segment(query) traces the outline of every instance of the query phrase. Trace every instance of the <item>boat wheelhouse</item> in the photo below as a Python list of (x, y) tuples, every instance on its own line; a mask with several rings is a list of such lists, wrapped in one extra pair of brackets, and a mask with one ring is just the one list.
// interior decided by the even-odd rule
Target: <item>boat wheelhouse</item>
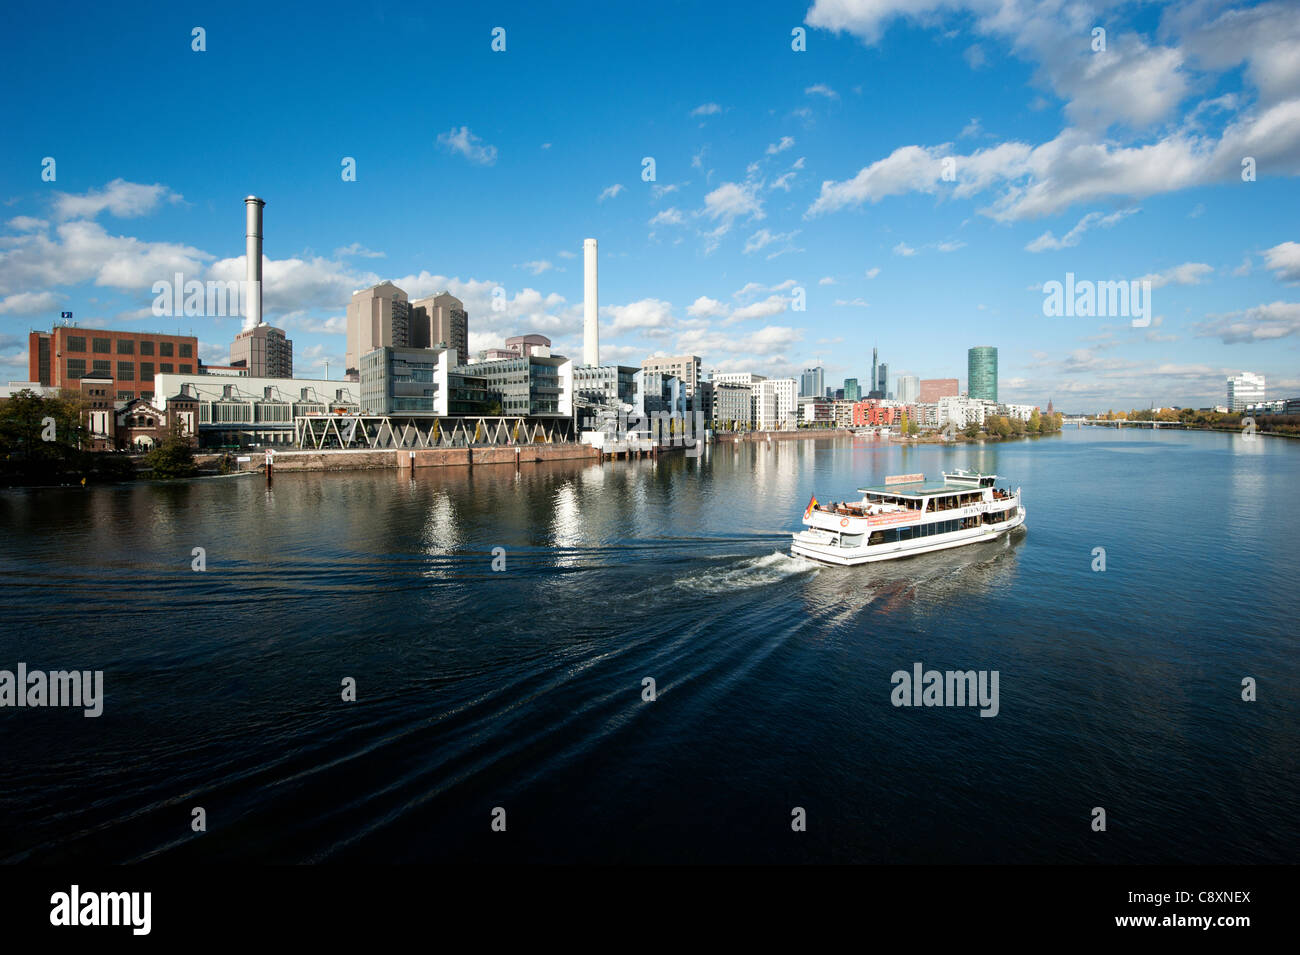
[(820, 504), (814, 496), (803, 516), (804, 530), (793, 535), (792, 554), (835, 564), (851, 565), (890, 559), (991, 540), (1024, 523), (1025, 515), (1019, 487), (1014, 490), (998, 487), (996, 475), (961, 469), (943, 473), (942, 481), (927, 481), (922, 473), (887, 477), (883, 485), (860, 488), (861, 501)]

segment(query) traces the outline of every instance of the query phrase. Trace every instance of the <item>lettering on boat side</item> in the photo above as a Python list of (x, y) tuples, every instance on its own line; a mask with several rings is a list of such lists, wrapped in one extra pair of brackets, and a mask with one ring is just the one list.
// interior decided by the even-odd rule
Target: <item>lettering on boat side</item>
[(892, 685), (891, 702), (894, 707), (932, 707), (936, 706), (955, 707), (979, 706), (981, 717), (995, 717), (999, 711), (999, 671), (980, 670), (952, 671), (924, 670), (922, 662), (915, 662), (911, 671), (897, 670), (891, 676)]

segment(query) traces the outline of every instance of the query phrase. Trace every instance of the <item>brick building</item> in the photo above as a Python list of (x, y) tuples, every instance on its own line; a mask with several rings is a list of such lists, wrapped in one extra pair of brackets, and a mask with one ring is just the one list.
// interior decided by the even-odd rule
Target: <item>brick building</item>
[(31, 332), (29, 336), (29, 378), (46, 386), (78, 390), (82, 378), (108, 379), (111, 383), (108, 389), (110, 401), (128, 401), (138, 398), (154, 399), (154, 375), (159, 374), (193, 374), (199, 369), (197, 337), (90, 329), (73, 326), (57, 326), (49, 332)]
[(920, 403), (937, 403), (941, 397), (955, 397), (959, 395), (959, 379), (922, 379), (919, 383), (919, 395), (917, 399)]

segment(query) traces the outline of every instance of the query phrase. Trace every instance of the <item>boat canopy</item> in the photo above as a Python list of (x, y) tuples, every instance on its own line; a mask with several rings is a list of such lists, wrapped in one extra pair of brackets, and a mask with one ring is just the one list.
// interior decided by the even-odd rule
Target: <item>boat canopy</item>
[(863, 487), (858, 489), (859, 493), (896, 496), (910, 498), (919, 498), (939, 494), (968, 492), (985, 487), (992, 487), (996, 480), (997, 475), (965, 471), (945, 472), (943, 481), (922, 481)]

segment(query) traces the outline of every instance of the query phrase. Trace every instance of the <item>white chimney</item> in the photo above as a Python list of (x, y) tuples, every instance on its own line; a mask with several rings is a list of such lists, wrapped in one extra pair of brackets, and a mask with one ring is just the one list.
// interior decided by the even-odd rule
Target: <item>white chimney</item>
[(597, 240), (593, 238), (584, 239), (584, 364), (590, 366), (599, 366), (599, 361), (597, 253)]
[(262, 209), (265, 204), (259, 197), (249, 195), (244, 201), (246, 205), (246, 266), (245, 315), (243, 330), (249, 330), (262, 324), (262, 242), (263, 238)]

